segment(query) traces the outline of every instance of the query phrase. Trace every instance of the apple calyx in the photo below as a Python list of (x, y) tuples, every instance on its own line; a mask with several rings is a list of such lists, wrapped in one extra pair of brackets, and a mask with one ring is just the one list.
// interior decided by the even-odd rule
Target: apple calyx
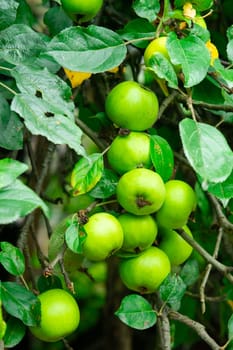
[(143, 207), (152, 205), (153, 204), (149, 201), (145, 199), (141, 196), (139, 196), (138, 198), (137, 196), (136, 203), (138, 207), (139, 208), (143, 208)]
[(125, 128), (120, 128), (118, 132), (118, 135), (121, 136), (128, 136), (131, 132), (129, 129)]

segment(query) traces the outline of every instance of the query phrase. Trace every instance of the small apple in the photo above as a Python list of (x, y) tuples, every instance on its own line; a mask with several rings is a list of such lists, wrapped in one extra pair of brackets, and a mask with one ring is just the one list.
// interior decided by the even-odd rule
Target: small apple
[(113, 170), (117, 172), (122, 175), (124, 173), (135, 168), (140, 167), (150, 168), (152, 164), (150, 156), (150, 140), (149, 135), (143, 132), (134, 132), (132, 131), (125, 134), (124, 133), (120, 134), (115, 138), (111, 144), (107, 154), (108, 161)]
[(157, 225), (155, 221), (151, 215), (136, 216), (136, 215), (128, 213), (124, 213), (119, 216), (118, 219), (123, 229), (124, 235), (124, 239), (122, 247), (122, 250), (130, 252), (135, 252), (137, 253), (150, 247), (154, 242), (156, 238), (158, 230)]
[(195, 209), (196, 203), (196, 196), (194, 191), (191, 186), (187, 183), (181, 180), (170, 180), (165, 184), (166, 196), (165, 200), (163, 204), (156, 214), (156, 220), (159, 226), (173, 229), (182, 227), (186, 224), (191, 213)]
[(135, 169), (131, 170), (122, 175), (118, 182), (116, 190), (117, 199), (119, 203), (124, 209), (130, 213), (137, 215), (147, 215), (155, 212), (160, 209), (165, 199), (165, 194), (166, 192), (164, 183), (160, 175), (150, 169), (140, 168)]
[(39, 326), (35, 327), (30, 327), (31, 333), (37, 338), (44, 341), (49, 342), (55, 342), (61, 339), (74, 332), (77, 328), (79, 324), (80, 318), (80, 313), (78, 305), (76, 301), (72, 295), (68, 292), (62, 289), (53, 289), (45, 291), (38, 296), (41, 304), (41, 321)]
[(144, 53), (144, 61), (146, 66), (149, 66), (149, 61), (152, 56), (158, 53), (162, 54), (164, 57), (170, 61), (170, 57), (166, 46), (167, 42), (167, 37), (165, 36), (161, 36), (151, 41), (147, 47)]
[(120, 223), (116, 217), (109, 213), (105, 212), (100, 212), (94, 214), (90, 216), (87, 223), (82, 226), (81, 231), (84, 231), (87, 235), (83, 243), (83, 253), (86, 258), (92, 261), (99, 261), (104, 260), (121, 248), (123, 241), (123, 230)]
[(164, 280), (170, 272), (171, 269), (170, 262), (166, 254), (160, 249), (156, 247), (152, 246), (135, 256), (130, 258), (124, 259), (120, 262), (119, 269), (119, 273), (122, 281), (128, 289), (138, 292), (142, 294), (146, 294), (155, 292), (160, 285)]
[(80, 16), (79, 22), (86, 22), (90, 20), (96, 16), (96, 15), (100, 10), (103, 4), (103, 0), (90, 0), (86, 1), (80, 0), (61, 0), (61, 4), (65, 12), (74, 20), (76, 16)]
[(125, 81), (118, 84), (111, 90), (106, 99), (105, 106), (106, 113), (110, 120), (114, 123), (119, 127), (127, 129), (134, 131), (143, 131), (153, 126), (157, 119), (158, 115), (159, 106), (157, 97), (153, 91), (145, 87), (134, 81)]
[[(144, 60), (146, 67), (150, 67), (150, 60), (154, 55), (159, 54), (163, 55), (168, 61), (172, 64), (170, 56), (168, 52), (167, 45), (167, 36), (161, 36), (151, 41), (147, 47), (144, 53)], [(174, 68), (176, 73), (178, 74), (179, 73), (181, 69), (181, 65), (173, 65)]]
[[(192, 246), (185, 241), (175, 230), (163, 228), (159, 230), (159, 232), (161, 239), (159, 246), (159, 248), (163, 250), (167, 255), (170, 261), (171, 265), (178, 265), (182, 264), (188, 259), (191, 254), (193, 250)], [(185, 225), (183, 229), (188, 235), (192, 237), (192, 234), (189, 228)]]

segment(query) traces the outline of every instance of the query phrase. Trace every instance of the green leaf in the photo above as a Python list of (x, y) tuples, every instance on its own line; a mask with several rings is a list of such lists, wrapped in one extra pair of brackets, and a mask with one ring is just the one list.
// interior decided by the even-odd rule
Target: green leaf
[(86, 237), (86, 234), (83, 233), (83, 231), (81, 236), (79, 230), (79, 225), (78, 220), (74, 219), (70, 225), (67, 229), (65, 233), (65, 240), (69, 249), (75, 253), (82, 253), (82, 244)]
[(73, 22), (72, 21), (64, 11), (62, 7), (63, 6), (55, 6), (53, 7), (52, 7), (45, 13), (44, 18), (44, 23), (48, 26), (50, 34), (53, 36), (57, 34), (63, 30), (68, 27), (71, 27)]
[(41, 35), (37, 33), (29, 27), (23, 24), (14, 24), (1, 32), (0, 33), (0, 59), (4, 60), (12, 64), (27, 63), (34, 62), (35, 58), (43, 51), (46, 49), (46, 45), (43, 40)]
[(48, 252), (48, 256), (50, 261), (53, 261), (57, 256), (62, 249), (63, 246), (65, 241), (65, 232), (72, 222), (73, 218), (73, 214), (66, 217), (60, 222), (57, 225), (54, 229), (51, 236), (49, 241)]
[(16, 112), (24, 119), (25, 125), (28, 129), (33, 135), (42, 135), (55, 144), (67, 144), (71, 148), (75, 150), (77, 154), (83, 155), (84, 151), (81, 145), (81, 140), (82, 132), (78, 126), (69, 118), (65, 117), (62, 113), (58, 113), (58, 110), (55, 105), (50, 104), (49, 102), (33, 95), (29, 95), (25, 93), (16, 95), (12, 101), (11, 108)]
[(152, 162), (156, 172), (161, 176), (164, 182), (168, 181), (170, 178), (173, 172), (174, 166), (174, 159), (173, 152), (170, 146), (167, 141), (163, 137), (156, 135), (150, 135), (150, 154)]
[(180, 272), (180, 276), (187, 287), (195, 283), (199, 277), (199, 267), (198, 263), (196, 259), (190, 259), (192, 258), (188, 259), (182, 268)]
[(23, 144), (23, 125), (16, 113), (11, 112), (10, 109), (9, 105), (6, 99), (0, 93), (0, 128), (1, 132), (0, 143), (0, 147), (10, 150), (17, 150), (22, 148)]
[[(123, 29), (118, 31), (122, 38), (128, 41), (132, 41), (132, 45), (133, 45), (140, 48), (146, 48), (150, 41), (150, 39), (154, 38), (155, 34), (155, 27), (149, 22), (146, 19), (138, 18), (128, 22)], [(145, 38), (149, 38), (146, 41)], [(141, 40), (138, 39), (143, 39)]]
[(180, 308), (181, 302), (181, 301), (186, 290), (186, 286), (184, 282), (180, 276), (176, 275), (168, 275), (168, 276), (164, 281), (159, 288), (159, 292), (162, 300), (170, 305), (172, 309), (176, 310), (176, 311)]
[(201, 39), (196, 36), (192, 35), (187, 36), (181, 39), (178, 39), (175, 33), (173, 32), (168, 34), (167, 47), (171, 60), (174, 65), (181, 65), (184, 76), (184, 87), (191, 87), (199, 83), (206, 77), (210, 64), (210, 56), (209, 52), (204, 43)]
[(9, 185), (16, 180), (16, 178), (26, 171), (29, 167), (27, 165), (16, 160), (9, 158), (5, 158), (0, 160), (0, 189), (4, 187)]
[(118, 182), (118, 178), (112, 170), (104, 168), (106, 169), (103, 169), (103, 173), (101, 178), (94, 188), (88, 193), (94, 198), (105, 199), (115, 194), (116, 190), (116, 187)]
[(0, 189), (0, 224), (7, 224), (17, 220), (18, 219), (25, 216), (31, 212), (38, 207), (40, 207), (48, 218), (49, 212), (48, 208), (44, 202), (40, 198), (37, 194), (19, 180), (16, 180), (8, 186)]
[(158, 0), (134, 0), (133, 5), (134, 6), (132, 6), (134, 10), (139, 17), (145, 18), (150, 22), (154, 21), (156, 18), (160, 10), (160, 1)]
[(32, 11), (31, 7), (29, 5), (26, 0), (20, 0), (19, 5), (17, 9), (17, 14), (16, 18), (15, 23), (20, 24), (18, 23), (27, 25), (30, 27), (32, 27), (34, 23), (35, 25), (36, 19), (33, 14)]
[(214, 127), (210, 125), (194, 121), (187, 118), (180, 122), (179, 126), (180, 130), (180, 134), (185, 154), (192, 167), (202, 177), (204, 182), (214, 182), (216, 183), (225, 181), (231, 173), (233, 168), (233, 154), (223, 134)]
[(25, 261), (24, 256), (21, 250), (10, 243), (6, 242), (1, 242), (0, 245), (2, 251), (0, 253), (0, 262), (9, 273), (13, 275), (18, 276), (23, 274), (25, 270)]
[(43, 275), (41, 275), (38, 279), (37, 283), (37, 287), (40, 293), (42, 293), (50, 289), (54, 289), (59, 288), (57, 289), (62, 289), (62, 283), (59, 277), (53, 274), (53, 275), (46, 277)]
[(216, 59), (214, 62), (214, 68), (216, 71), (216, 73), (226, 85), (230, 88), (232, 87), (233, 75), (233, 69), (228, 68), (226, 69), (222, 64), (220, 61), (221, 60)]
[(161, 79), (165, 79), (170, 87), (175, 89), (178, 88), (178, 82), (176, 73), (172, 65), (168, 59), (163, 55), (159, 53), (156, 53), (156, 55), (152, 55), (149, 61), (149, 65), (150, 69), (151, 70)]
[(2, 301), (4, 309), (11, 315), (21, 320), (25, 325), (30, 326), (37, 326), (40, 321), (40, 304), (39, 300), (33, 293), (22, 286), (14, 282), (2, 282), (1, 285)]
[(121, 304), (119, 308), (114, 314), (124, 323), (132, 328), (140, 330), (144, 330), (150, 328), (155, 324), (157, 320), (157, 316), (155, 310), (153, 310), (151, 304), (143, 297), (139, 295), (135, 294), (130, 294), (122, 299)]
[(77, 71), (95, 73), (102, 72), (113, 68), (119, 65), (124, 59), (127, 52), (126, 47), (120, 36), (111, 30), (100, 26), (91, 25), (86, 28), (78, 26), (65, 29), (52, 39), (48, 46), (48, 50), (45, 54), (52, 57), (62, 66), (74, 71)]
[(73, 196), (77, 196), (81, 194), (86, 193), (93, 189), (98, 182), (101, 178), (103, 173), (104, 166), (103, 161), (103, 155), (100, 153), (95, 153), (90, 155), (86, 158), (82, 157), (76, 164), (72, 172), (71, 177), (71, 185), (73, 189)]
[(215, 183), (209, 183), (208, 186), (207, 191), (212, 194), (218, 198), (223, 202), (224, 206), (226, 206), (228, 202), (232, 197), (233, 199), (233, 171), (228, 178), (223, 182), (217, 184)]
[(24, 324), (18, 319), (14, 317), (9, 317), (8, 321), (7, 322), (7, 327), (6, 332), (4, 336), (4, 344), (7, 349), (9, 348), (13, 348), (19, 343), (20, 343), (24, 336), (26, 332), (26, 328)]
[(11, 71), (12, 76), (16, 79), (16, 83), (21, 93), (35, 96), (44, 101), (52, 108), (52, 112), (57, 114), (61, 114), (68, 117), (72, 120), (74, 120), (74, 104), (72, 100), (72, 92), (70, 87), (61, 79), (56, 75), (49, 72), (46, 68), (44, 69), (38, 67), (28, 66), (19, 66)]
[(233, 314), (232, 314), (228, 321), (228, 339), (231, 340), (227, 348), (228, 350), (229, 348), (229, 350), (233, 348)]
[(8, 27), (15, 22), (17, 10), (17, 8), (19, 5), (16, 1), (12, 0), (4, 1), (6, 0), (0, 0), (0, 30), (2, 30)]

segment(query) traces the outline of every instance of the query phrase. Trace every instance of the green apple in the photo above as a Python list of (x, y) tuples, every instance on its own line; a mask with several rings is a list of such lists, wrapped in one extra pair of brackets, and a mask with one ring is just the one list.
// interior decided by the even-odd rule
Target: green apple
[(167, 37), (165, 36), (161, 36), (151, 41), (147, 47), (144, 53), (144, 61), (146, 66), (149, 66), (149, 61), (151, 57), (157, 53), (159, 53), (163, 55), (164, 57), (170, 61), (170, 57), (166, 46), (167, 41)]
[(150, 168), (152, 164), (150, 156), (150, 140), (149, 135), (143, 132), (134, 132), (132, 131), (128, 133), (116, 136), (116, 137), (111, 144), (107, 154), (108, 161), (113, 170), (114, 170), (120, 174), (122, 174), (130, 170), (135, 168), (140, 167)]
[(86, 258), (92, 261), (99, 261), (104, 260), (121, 248), (123, 241), (123, 230), (120, 223), (116, 217), (109, 213), (106, 212), (94, 213), (89, 219), (87, 223), (81, 228), (87, 235), (83, 243), (83, 253)]
[(151, 215), (136, 216), (136, 215), (128, 213), (124, 213), (119, 216), (118, 219), (123, 229), (124, 235), (124, 239), (122, 247), (122, 250), (130, 252), (139, 252), (148, 248), (153, 244), (156, 238), (158, 230), (157, 225), (155, 221)]
[(153, 126), (157, 119), (158, 115), (159, 106), (157, 97), (153, 91), (145, 87), (134, 81), (125, 81), (118, 84), (111, 90), (106, 99), (105, 106), (106, 113), (110, 120), (118, 126), (118, 127), (128, 129), (134, 131), (143, 131)]
[(164, 280), (170, 272), (171, 269), (170, 262), (166, 254), (160, 249), (156, 247), (152, 246), (134, 257), (124, 259), (120, 262), (119, 271), (120, 277), (125, 286), (129, 289), (143, 294), (151, 293), (155, 292), (160, 285)]
[[(167, 36), (161, 36), (151, 41), (147, 47), (144, 53), (144, 61), (146, 66), (149, 67), (150, 65), (150, 60), (154, 55), (159, 54), (163, 55), (168, 61), (172, 64), (169, 53), (168, 54), (167, 43)], [(181, 66), (179, 65), (173, 65), (174, 68), (176, 73), (178, 74), (180, 72), (181, 68)]]
[(90, 20), (96, 16), (96, 15), (100, 10), (103, 4), (103, 0), (90, 0), (86, 1), (82, 0), (61, 0), (61, 4), (65, 12), (74, 20), (76, 15), (81, 16), (80, 21), (81, 22), (85, 22)]
[(30, 327), (30, 330), (34, 336), (41, 340), (49, 342), (55, 342), (59, 340), (74, 332), (77, 328), (79, 324), (80, 318), (80, 313), (78, 305), (76, 301), (72, 295), (68, 292), (62, 289), (52, 289), (41, 293), (38, 297), (40, 301), (41, 305), (41, 321), (39, 326), (35, 327)]
[[(190, 256), (193, 250), (192, 246), (185, 241), (175, 230), (163, 228), (159, 230), (159, 234), (161, 238), (160, 245), (159, 243), (159, 248), (163, 250), (167, 255), (170, 261), (171, 265), (179, 265), (184, 263)], [(188, 235), (192, 237), (192, 234), (189, 228), (185, 225), (183, 229)]]
[(196, 203), (196, 196), (194, 191), (191, 186), (187, 183), (181, 180), (169, 180), (165, 185), (166, 193), (166, 197), (164, 202), (162, 206), (156, 214), (156, 220), (159, 226), (170, 228), (181, 228), (186, 224), (191, 213), (195, 209)]
[(161, 208), (165, 199), (165, 194), (166, 192), (164, 183), (160, 175), (150, 169), (140, 168), (135, 169), (131, 170), (122, 175), (118, 182), (116, 190), (117, 199), (119, 203), (124, 209), (130, 213), (137, 215), (147, 215), (155, 212)]

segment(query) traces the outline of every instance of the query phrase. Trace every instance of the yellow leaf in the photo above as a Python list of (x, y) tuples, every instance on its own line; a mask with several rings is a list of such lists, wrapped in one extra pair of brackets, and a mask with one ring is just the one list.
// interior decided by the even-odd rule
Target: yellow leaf
[(82, 84), (85, 80), (89, 79), (92, 74), (87, 72), (82, 72), (72, 71), (66, 68), (63, 68), (67, 77), (69, 80), (71, 84), (72, 88), (74, 88)]
[(196, 11), (193, 7), (191, 3), (188, 2), (184, 4), (183, 9), (183, 15), (188, 18), (190, 19), (194, 19), (196, 15)]
[(206, 44), (205, 44), (210, 53), (211, 59), (210, 65), (213, 65), (216, 58), (217, 59), (219, 56), (219, 54), (217, 49), (215, 45), (209, 40)]

